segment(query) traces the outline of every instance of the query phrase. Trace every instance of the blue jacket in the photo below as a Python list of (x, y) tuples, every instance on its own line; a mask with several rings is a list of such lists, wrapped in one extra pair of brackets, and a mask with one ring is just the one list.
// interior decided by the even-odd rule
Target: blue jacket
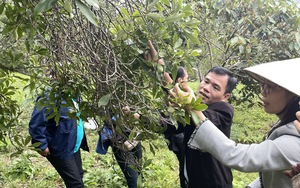
[[(52, 156), (58, 157), (62, 159), (70, 159), (74, 154), (74, 149), (76, 141), (77, 133), (77, 124), (76, 119), (71, 119), (67, 116), (68, 108), (60, 106), (60, 119), (58, 127), (53, 118), (48, 120), (45, 119), (47, 118), (45, 114), (46, 108), (44, 107), (40, 110), (35, 106), (32, 114), (31, 119), (29, 123), (29, 132), (32, 138), (32, 143), (40, 142), (39, 148), (44, 151), (48, 147)], [(81, 144), (81, 148), (87, 151), (89, 151), (85, 135), (84, 136)]]

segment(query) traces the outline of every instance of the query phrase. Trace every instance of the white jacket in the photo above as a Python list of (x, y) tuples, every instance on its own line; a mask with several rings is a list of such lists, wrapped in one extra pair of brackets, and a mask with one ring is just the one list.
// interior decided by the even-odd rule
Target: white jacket
[[(283, 171), (300, 162), (300, 136), (292, 122), (288, 124), (275, 129), (267, 139), (259, 144), (239, 144), (229, 139), (211, 123), (212, 122), (208, 120), (197, 126), (188, 143), (189, 147), (211, 153), (216, 158), (222, 163), (227, 166), (234, 169), (245, 172), (262, 172), (262, 179), (264, 188), (292, 188), (292, 181), (282, 173)], [(252, 188), (258, 188), (261, 186), (257, 178), (252, 184), (248, 185)]]

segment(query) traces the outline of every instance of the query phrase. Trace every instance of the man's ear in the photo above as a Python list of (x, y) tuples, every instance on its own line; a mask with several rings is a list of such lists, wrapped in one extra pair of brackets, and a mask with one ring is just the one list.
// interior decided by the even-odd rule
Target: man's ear
[(230, 95), (230, 93), (225, 93), (224, 96), (224, 101), (227, 101), (229, 99)]

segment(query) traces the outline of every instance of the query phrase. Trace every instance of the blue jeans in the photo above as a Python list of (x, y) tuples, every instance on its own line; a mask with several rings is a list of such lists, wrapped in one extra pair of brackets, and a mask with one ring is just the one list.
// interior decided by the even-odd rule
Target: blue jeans
[(134, 166), (136, 166), (138, 170), (138, 165), (140, 164), (142, 157), (142, 149), (141, 144), (140, 142), (137, 146), (130, 151), (123, 151), (117, 147), (115, 146), (112, 147), (114, 154), (115, 157), (126, 179), (128, 187), (131, 188), (137, 188), (137, 180), (140, 173), (140, 172), (137, 171), (129, 167), (129, 165)]
[(49, 161), (63, 179), (65, 184), (67, 188), (83, 188), (84, 186), (82, 179), (83, 177), (83, 173), (81, 156), (80, 149), (74, 154), (73, 158), (67, 160), (56, 157), (50, 156), (52, 155), (47, 156), (48, 161)]

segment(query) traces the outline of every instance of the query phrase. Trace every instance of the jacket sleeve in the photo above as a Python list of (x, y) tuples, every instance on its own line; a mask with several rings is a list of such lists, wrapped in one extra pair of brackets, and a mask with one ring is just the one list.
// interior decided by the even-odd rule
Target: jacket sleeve
[(284, 135), (280, 136), (273, 140), (266, 140), (259, 144), (238, 144), (231, 140), (226, 137), (212, 122), (208, 120), (203, 123), (197, 126), (187, 145), (191, 148), (200, 150), (205, 151), (210, 153), (222, 163), (227, 166), (244, 172), (274, 171), (284, 170), (295, 164), (299, 161), (300, 145), (300, 138), (292, 135)]
[(261, 185), (261, 183), (259, 177), (253, 181), (248, 185), (244, 188), (262, 188)]
[(32, 138), (32, 143), (40, 142), (41, 143), (39, 147), (42, 150), (46, 149), (48, 146), (48, 145), (45, 133), (47, 128), (46, 123), (47, 122), (46, 119), (44, 111), (45, 109), (43, 108), (40, 110), (39, 111), (37, 107), (34, 107), (34, 108), (29, 124), (29, 132)]

